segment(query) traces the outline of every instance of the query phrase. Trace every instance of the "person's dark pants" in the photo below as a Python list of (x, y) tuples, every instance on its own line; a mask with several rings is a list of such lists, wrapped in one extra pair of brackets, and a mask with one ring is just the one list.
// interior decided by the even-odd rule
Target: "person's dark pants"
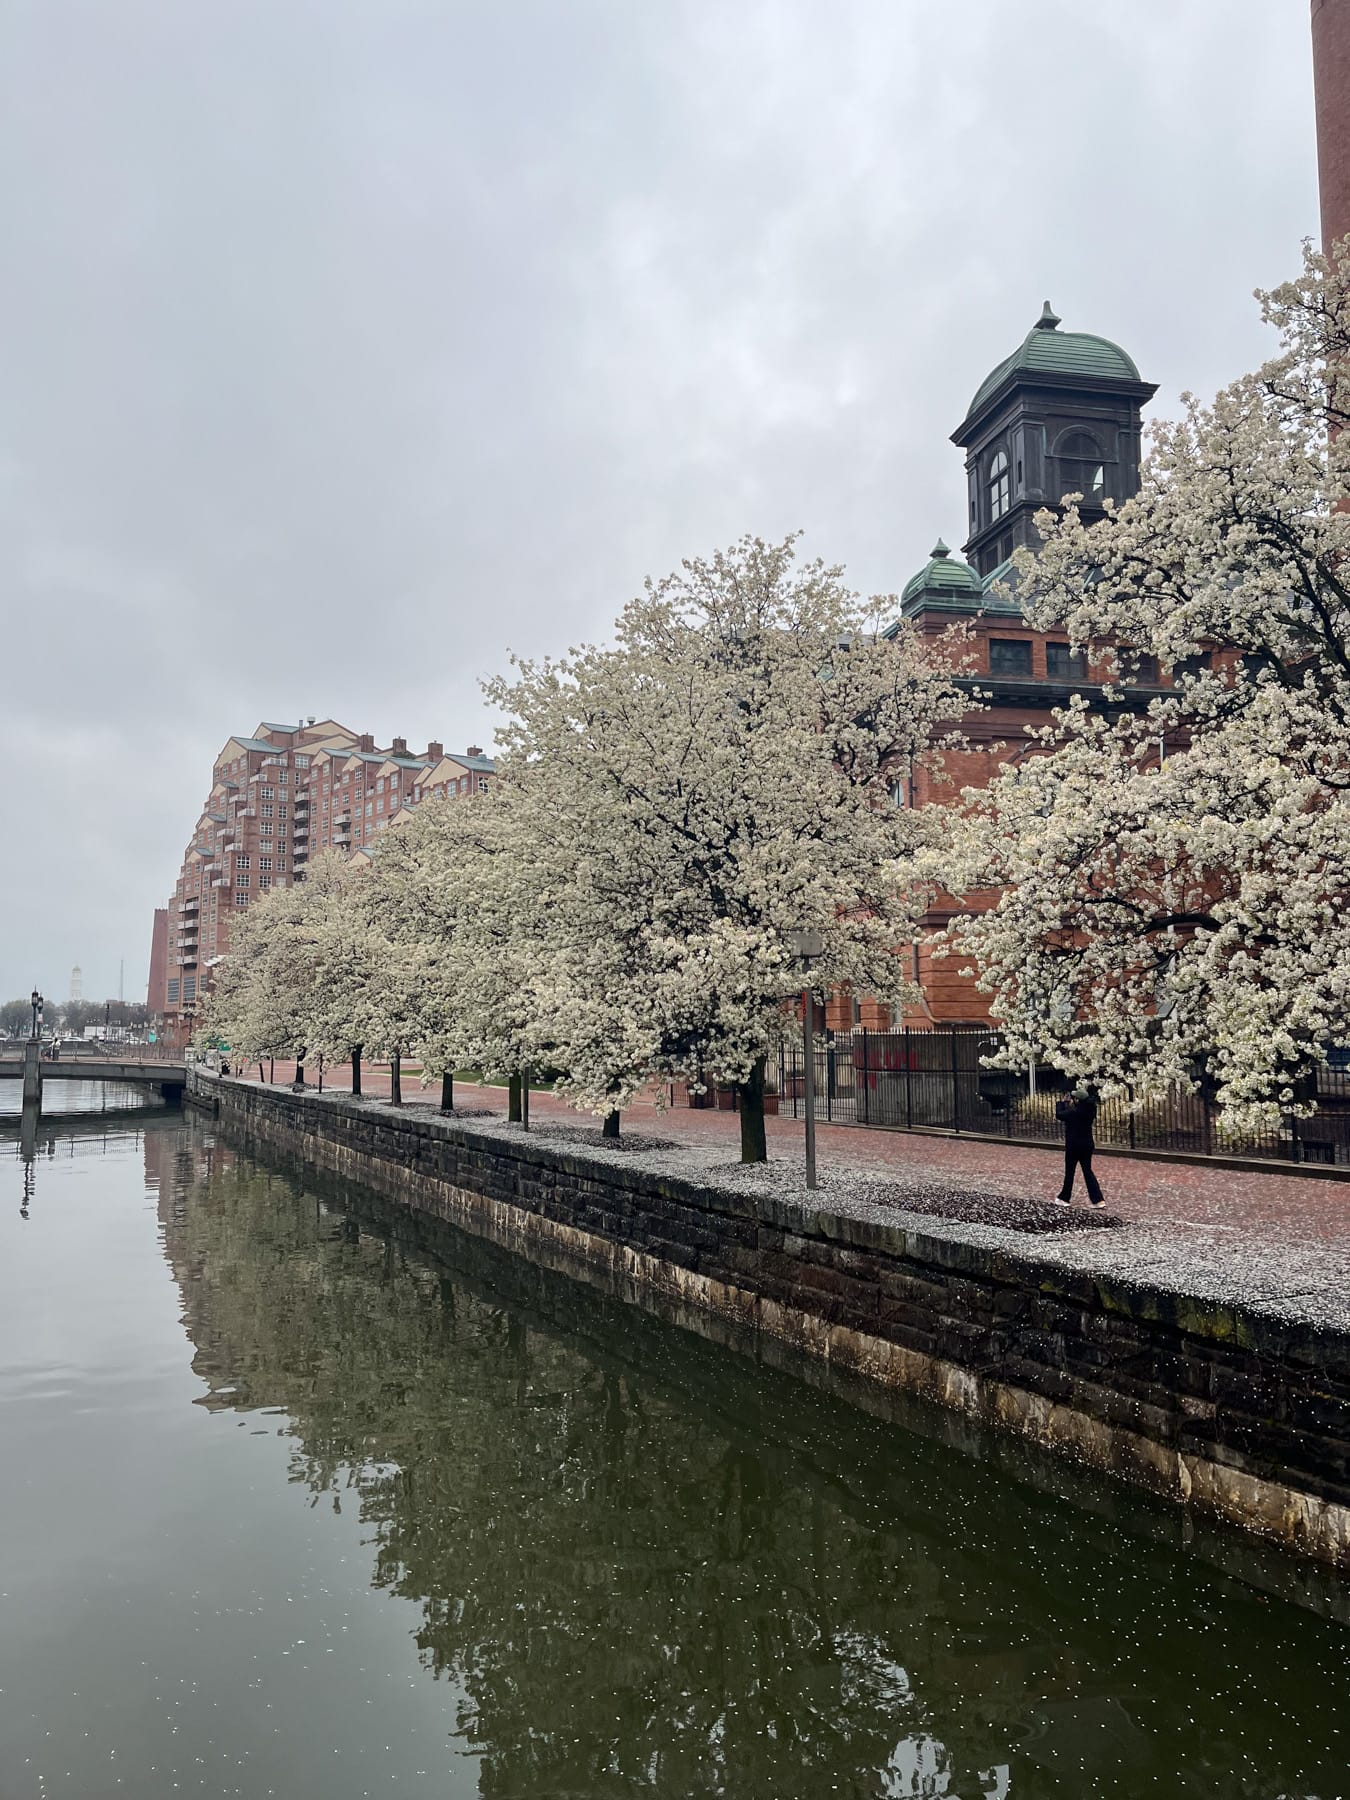
[(1065, 1171), (1063, 1184), (1059, 1198), (1064, 1201), (1071, 1200), (1076, 1168), (1081, 1168), (1090, 1201), (1100, 1203), (1103, 1199), (1102, 1190), (1092, 1168), (1093, 1147), (1066, 1145), (1065, 1154)]

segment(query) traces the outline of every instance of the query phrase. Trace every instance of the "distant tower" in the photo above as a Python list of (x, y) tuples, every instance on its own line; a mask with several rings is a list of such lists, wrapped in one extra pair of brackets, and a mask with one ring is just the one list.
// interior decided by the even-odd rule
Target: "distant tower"
[(983, 579), (1002, 567), (1017, 547), (1035, 548), (1040, 540), (1033, 523), (1035, 512), (1070, 491), (1082, 493), (1082, 516), (1090, 523), (1103, 516), (1104, 499), (1126, 500), (1139, 490), (1140, 408), (1156, 391), (1155, 384), (1142, 381), (1133, 360), (1114, 343), (1092, 334), (1060, 331), (1060, 320), (1047, 302), (1022, 344), (984, 379), (952, 441), (966, 450), (969, 491), (969, 535), (964, 548), (970, 563)]
[(71, 969), (69, 997), (71, 1002), (80, 1002), (82, 998), (82, 974), (81, 967), (77, 964)]
[(1332, 243), (1350, 235), (1350, 97), (1350, 3), (1346, 0), (1312, 0), (1311, 14), (1315, 105), (1323, 250), (1329, 251)]

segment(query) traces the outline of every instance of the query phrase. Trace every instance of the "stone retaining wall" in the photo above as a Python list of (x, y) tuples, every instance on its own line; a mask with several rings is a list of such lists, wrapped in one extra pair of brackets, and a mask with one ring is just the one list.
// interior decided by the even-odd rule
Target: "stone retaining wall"
[(343, 1097), (299, 1095), (193, 1072), (188, 1091), (236, 1134), (372, 1188), (393, 1203), (427, 1213), (556, 1267), (584, 1267), (626, 1300), (659, 1294), (773, 1336), (840, 1366), (1004, 1427), (1338, 1567), (1350, 1569), (1350, 1336), (1248, 1310), (1068, 1269), (1019, 1250), (993, 1249), (944, 1234), (942, 1221), (891, 1224), (656, 1173), (634, 1158), (592, 1156), (489, 1122), (462, 1122)]

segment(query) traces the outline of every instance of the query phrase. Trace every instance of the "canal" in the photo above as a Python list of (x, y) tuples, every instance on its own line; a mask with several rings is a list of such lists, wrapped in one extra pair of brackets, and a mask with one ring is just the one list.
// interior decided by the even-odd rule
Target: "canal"
[(1321, 1576), (1227, 1534), (1204, 1532), (1137, 1495), (811, 1370), (772, 1366), (444, 1230), (411, 1230), (369, 1198), (236, 1153), (205, 1120), (51, 1082), (37, 1135), (0, 1119), (0, 1796), (7, 1800), (210, 1795), (595, 1800), (641, 1795), (806, 1800), (819, 1796), (1016, 1800), (1089, 1795), (1321, 1800), (1350, 1795), (1347, 1596)]

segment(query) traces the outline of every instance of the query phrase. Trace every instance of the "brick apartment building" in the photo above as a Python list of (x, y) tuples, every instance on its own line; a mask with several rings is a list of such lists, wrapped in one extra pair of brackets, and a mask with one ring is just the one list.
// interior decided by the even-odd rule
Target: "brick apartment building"
[(232, 923), (260, 892), (303, 880), (310, 856), (332, 848), (353, 855), (364, 853), (387, 828), (425, 797), (464, 797), (486, 791), (494, 776), (494, 763), (476, 746), (459, 755), (432, 741), (424, 753), (411, 752), (402, 737), (380, 750), (370, 734), (357, 734), (333, 720), (306, 720), (292, 726), (263, 722), (252, 734), (230, 738), (214, 761), (209, 793), (186, 849), (172, 898), (155, 914), (148, 1002), (171, 1043), (185, 1043), (212, 981), (211, 971), (228, 952)]

